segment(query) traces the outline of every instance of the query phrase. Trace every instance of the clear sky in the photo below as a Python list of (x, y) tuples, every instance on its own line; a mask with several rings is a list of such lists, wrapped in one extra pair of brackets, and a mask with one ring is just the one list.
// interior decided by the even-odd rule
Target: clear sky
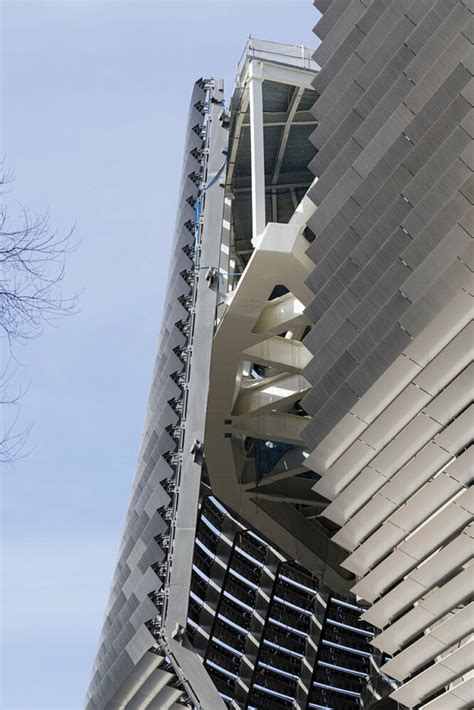
[(21, 348), (19, 381), (30, 383), (22, 404), (22, 424), (33, 424), (30, 455), (2, 473), (2, 523), (3, 545), (1, 710), (79, 709), (82, 705), (95, 652), (133, 476), (157, 340), (176, 201), (189, 96), (194, 80), (202, 76), (224, 76), (229, 95), (237, 61), (249, 34), (260, 38), (313, 46), (312, 28), (318, 17), (311, 0), (119, 1), (80, 1), (4, 0), (2, 30), (2, 153), (16, 176), (10, 196), (40, 213), (49, 208), (60, 231), (66, 231), (75, 220), (80, 249), (70, 257), (64, 292), (82, 291), (80, 313)]

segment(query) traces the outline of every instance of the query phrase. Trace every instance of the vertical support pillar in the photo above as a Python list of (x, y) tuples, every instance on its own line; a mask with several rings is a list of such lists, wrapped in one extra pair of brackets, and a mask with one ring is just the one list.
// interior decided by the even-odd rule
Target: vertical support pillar
[(253, 240), (264, 231), (266, 225), (265, 204), (265, 185), (264, 152), (263, 105), (262, 91), (263, 75), (261, 63), (254, 60), (250, 61), (249, 72), (250, 131), (251, 137), (251, 168), (252, 190), (252, 234)]
[(234, 267), (231, 268), (230, 250), (231, 234), (232, 201), (230, 196), (226, 196), (224, 199), (223, 222), (220, 255), (219, 266), (221, 274), (221, 279), (220, 290), (225, 294), (232, 289), (228, 286), (233, 283), (233, 276), (229, 275), (234, 272)]
[(303, 710), (308, 707), (316, 665), (320, 650), (328, 602), (330, 595), (328, 590), (323, 586), (318, 589), (314, 599), (312, 614), (310, 622), (310, 634), (307, 640), (304, 654), (305, 662), (302, 663), (300, 677), (298, 683), (295, 701), (297, 707)]

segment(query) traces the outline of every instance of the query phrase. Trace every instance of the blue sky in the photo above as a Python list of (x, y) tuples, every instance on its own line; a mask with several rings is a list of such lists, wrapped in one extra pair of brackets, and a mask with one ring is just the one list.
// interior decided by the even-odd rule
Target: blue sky
[(2, 26), (2, 153), (17, 176), (9, 196), (40, 212), (51, 209), (53, 224), (65, 232), (74, 221), (81, 246), (70, 258), (64, 292), (81, 291), (80, 312), (21, 348), (18, 381), (30, 385), (23, 399), (21, 424), (32, 424), (30, 455), (2, 473), (2, 631), (0, 703), (1, 710), (78, 710), (82, 705), (95, 652), (134, 471), (158, 332), (175, 209), (189, 96), (194, 80), (202, 76), (224, 76), (229, 96), (237, 62), (249, 33), (256, 37), (313, 46), (312, 28), (318, 17), (310, 0), (128, 1), (81, 1), (4, 0)]

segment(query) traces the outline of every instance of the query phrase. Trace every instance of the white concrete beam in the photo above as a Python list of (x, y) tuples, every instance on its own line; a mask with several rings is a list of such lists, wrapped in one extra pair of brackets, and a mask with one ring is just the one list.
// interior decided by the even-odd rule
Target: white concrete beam
[(242, 384), (232, 411), (232, 415), (240, 415), (251, 414), (265, 410), (286, 408), (301, 398), (309, 388), (309, 384), (303, 375), (282, 373), (276, 376), (248, 382)]
[(251, 153), (252, 199), (252, 233), (254, 238), (263, 232), (266, 224), (265, 203), (265, 181), (264, 148), (263, 107), (262, 89), (263, 75), (262, 64), (254, 60), (250, 63), (248, 80), (249, 86), (250, 121)]
[(293, 331), (301, 326), (306, 326), (311, 323), (304, 313), (304, 305), (290, 293), (285, 295), (271, 301), (264, 307), (254, 327), (253, 332), (258, 333), (277, 334), (289, 331)]
[(263, 63), (263, 76), (264, 80), (267, 80), (313, 90), (312, 83), (314, 79), (314, 72), (303, 70), (299, 68), (295, 68), (275, 64)]
[(308, 363), (312, 357), (311, 353), (300, 341), (276, 336), (268, 339), (248, 348), (243, 351), (245, 358), (257, 364), (284, 370), (290, 372), (300, 372)]

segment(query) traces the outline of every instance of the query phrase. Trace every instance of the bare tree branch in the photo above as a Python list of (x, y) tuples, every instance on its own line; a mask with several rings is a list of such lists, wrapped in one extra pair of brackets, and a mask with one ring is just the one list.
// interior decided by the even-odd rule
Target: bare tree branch
[[(5, 204), (0, 207), (0, 339), (7, 343), (9, 360), (16, 360), (15, 346), (39, 336), (46, 325), (53, 325), (65, 316), (77, 312), (77, 296), (64, 298), (61, 290), (67, 255), (79, 245), (72, 242), (73, 226), (64, 236), (60, 236), (51, 226), (49, 212), (42, 214), (29, 211), (18, 202), (18, 213), (11, 218)], [(21, 457), (29, 430), (20, 433), (16, 432), (17, 416), (0, 436), (0, 463), (10, 462)], [(0, 404), (3, 408), (17, 406), (22, 393), (13, 396), (8, 394), (8, 387), (12, 379), (8, 362), (0, 376)], [(12, 181), (11, 174), (6, 174), (0, 165), (0, 186)]]

